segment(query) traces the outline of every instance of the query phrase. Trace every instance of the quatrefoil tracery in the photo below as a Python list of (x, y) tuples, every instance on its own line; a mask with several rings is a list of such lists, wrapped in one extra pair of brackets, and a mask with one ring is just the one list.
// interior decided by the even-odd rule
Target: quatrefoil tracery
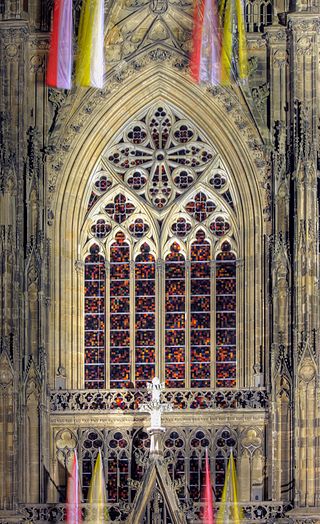
[(149, 110), (147, 114), (140, 119), (133, 122), (122, 134), (117, 144), (109, 148), (104, 156), (111, 170), (120, 174), (126, 184), (158, 209), (162, 209), (174, 200), (178, 195), (183, 193), (197, 180), (199, 176), (211, 163), (216, 154), (215, 150), (201, 139), (194, 125), (179, 117), (166, 104), (157, 104)]

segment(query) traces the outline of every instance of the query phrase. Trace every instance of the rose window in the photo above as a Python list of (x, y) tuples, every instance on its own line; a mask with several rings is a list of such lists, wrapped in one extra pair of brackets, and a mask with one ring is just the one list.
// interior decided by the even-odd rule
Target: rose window
[(194, 125), (181, 118), (167, 105), (159, 103), (153, 107), (139, 120), (133, 121), (118, 139), (118, 143), (107, 150), (104, 156), (111, 170), (121, 175), (127, 186), (141, 195), (150, 203), (158, 209), (162, 209), (190, 187), (204, 170), (211, 165), (216, 153), (213, 147), (203, 141)]

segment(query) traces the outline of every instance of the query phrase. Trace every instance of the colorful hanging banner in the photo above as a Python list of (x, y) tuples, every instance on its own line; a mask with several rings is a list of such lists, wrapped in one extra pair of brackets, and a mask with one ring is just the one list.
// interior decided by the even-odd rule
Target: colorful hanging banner
[(237, 483), (235, 463), (232, 450), (231, 451), (229, 459), (227, 469), (223, 491), (221, 500), (219, 510), (217, 515), (216, 524), (228, 524), (231, 522), (234, 524), (241, 524), (243, 519), (242, 510), (239, 505), (238, 496)]
[(248, 75), (248, 69), (247, 52), (243, 5), (243, 0), (222, 0), (220, 7), (221, 31), (222, 35), (221, 48), (221, 84), (228, 85), (231, 83), (232, 75), (236, 78), (245, 79)]
[(82, 520), (81, 507), (81, 495), (77, 454), (76, 450), (75, 450), (73, 459), (71, 472), (68, 478), (67, 489), (67, 499), (66, 520), (67, 524), (81, 524)]
[(81, 11), (78, 41), (78, 48), (79, 48), (76, 67), (76, 82), (78, 86), (101, 88), (103, 87), (104, 71), (104, 0), (84, 0)]
[(194, 13), (193, 39), (193, 45), (190, 64), (191, 74), (195, 81), (199, 83), (202, 82), (213, 84), (218, 84), (220, 80), (221, 64), (220, 66), (221, 56), (220, 34), (219, 27), (219, 16), (217, 0), (200, 0), (195, 2)]
[(99, 449), (92, 476), (89, 490), (88, 499), (89, 509), (88, 514), (85, 520), (93, 524), (101, 524), (108, 522), (107, 501), (107, 496), (105, 483), (105, 479), (103, 469), (103, 463), (101, 454), (101, 450)]
[(205, 463), (205, 478), (204, 493), (203, 500), (204, 498), (204, 503), (203, 524), (214, 524), (213, 494), (212, 491), (211, 478), (209, 461), (208, 452), (208, 448), (206, 448)]
[(52, 87), (66, 89), (71, 89), (71, 77), (73, 60), (72, 53), (72, 0), (54, 0), (53, 25), (46, 78), (46, 84)]
[(242, 0), (235, 0), (236, 6), (237, 27), (238, 31), (238, 75), (240, 79), (245, 79), (248, 75), (248, 62), (247, 53), (246, 32), (245, 28), (244, 7)]

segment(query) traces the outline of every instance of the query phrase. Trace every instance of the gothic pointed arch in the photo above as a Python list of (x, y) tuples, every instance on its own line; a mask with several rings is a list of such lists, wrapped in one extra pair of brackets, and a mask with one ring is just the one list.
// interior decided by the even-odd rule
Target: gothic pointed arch
[[(140, 379), (141, 385), (158, 373), (173, 387), (224, 387), (253, 383), (253, 366), (258, 352), (253, 349), (262, 337), (263, 314), (261, 307), (261, 269), (263, 223), (262, 208), (262, 195), (259, 185), (259, 173), (249, 150), (230, 119), (221, 127), (220, 101), (192, 85), (181, 86), (176, 75), (167, 69), (165, 79), (161, 74), (153, 92), (148, 90), (143, 99), (134, 78), (130, 89), (136, 94), (125, 101), (126, 112), (116, 110), (118, 101), (112, 108), (107, 102), (92, 119), (85, 144), (80, 134), (63, 168), (54, 202), (55, 219), (52, 230), (55, 247), (55, 260), (63, 262), (53, 266), (54, 330), (51, 334), (51, 379), (62, 365), (66, 370), (68, 387), (83, 387), (86, 380), (94, 387), (115, 387), (121, 377), (123, 386)], [(217, 322), (221, 323), (221, 330), (226, 328), (233, 314), (215, 316), (212, 312), (216, 307), (216, 284), (211, 284), (207, 294), (211, 315), (200, 319), (201, 310), (190, 317), (190, 289), (186, 292), (185, 317), (190, 325), (183, 327), (183, 314), (170, 320), (181, 323), (187, 338), (176, 338), (177, 342), (170, 342), (169, 310), (165, 313), (165, 270), (167, 258), (174, 244), (178, 245), (186, 267), (185, 280), (190, 288), (192, 270), (202, 267), (200, 260), (192, 262), (192, 250), (200, 250), (200, 242), (207, 246), (207, 273), (215, 276), (215, 267), (219, 267), (223, 242), (228, 240), (234, 260), (238, 282), (235, 308), (237, 336), (228, 338), (227, 346), (237, 344), (237, 356), (228, 350), (221, 362), (213, 356)], [(134, 290), (133, 266), (142, 256), (154, 275), (153, 295), (156, 302), (133, 314), (133, 303), (127, 310), (127, 342), (120, 342), (116, 331), (122, 329), (117, 311), (110, 317), (110, 270), (114, 272), (113, 245), (120, 237), (128, 252), (126, 258), (129, 287), (122, 289), (131, 304), (143, 283), (138, 280)], [(98, 257), (103, 257), (105, 266), (103, 306), (95, 300), (100, 319), (91, 317), (91, 321), (100, 327), (86, 328), (83, 308), (86, 259), (95, 245), (99, 247)], [(204, 363), (188, 334), (191, 328), (190, 320), (202, 331), (203, 347), (207, 347), (207, 356)], [(84, 331), (92, 331), (101, 330), (101, 337), (91, 346), (85, 344)], [(243, 282), (254, 273), (257, 284), (256, 292), (246, 289)], [(115, 334), (113, 341), (104, 340), (102, 333), (112, 322)], [(150, 340), (143, 332), (143, 314), (151, 323)], [(105, 368), (97, 382), (91, 373), (96, 364)], [(123, 360), (118, 355), (111, 366), (113, 350), (121, 343)], [(133, 326), (141, 318), (141, 338)], [(247, 329), (249, 320), (255, 315), (255, 329)], [(184, 362), (194, 361), (194, 371), (185, 368)], [(155, 76), (146, 71), (143, 75), (152, 83)], [(170, 365), (179, 373), (174, 380), (171, 376)], [(164, 350), (167, 344), (169, 354), (176, 359), (169, 361)], [(227, 340), (226, 333), (218, 344), (223, 346)], [(222, 381), (214, 379), (219, 368)], [(229, 138), (234, 131), (236, 139), (231, 143)], [(152, 328), (151, 317), (155, 313), (155, 324)], [(90, 369), (84, 368), (86, 358)], [(198, 103), (192, 106), (195, 95)]]

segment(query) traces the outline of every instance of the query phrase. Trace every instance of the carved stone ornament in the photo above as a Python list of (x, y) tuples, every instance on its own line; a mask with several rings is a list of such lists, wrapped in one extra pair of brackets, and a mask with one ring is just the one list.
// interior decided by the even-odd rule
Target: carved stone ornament
[(310, 357), (306, 357), (302, 363), (300, 367), (298, 375), (301, 380), (307, 383), (309, 382), (315, 377), (316, 371), (314, 363)]
[(113, 64), (131, 57), (144, 47), (157, 43), (164, 43), (169, 47), (180, 50), (185, 53), (189, 50), (191, 41), (192, 23), (192, 1), (187, 1), (178, 3), (173, 0), (149, 0), (145, 2), (141, 2), (138, 0), (129, 0), (124, 3), (119, 11), (114, 10), (115, 14), (111, 13), (111, 21), (109, 28), (107, 39), (106, 54), (108, 64)]
[(5, 54), (6, 56), (9, 60), (14, 58), (17, 57), (17, 56), (19, 52), (19, 48), (16, 44), (12, 43), (9, 43), (5, 48)]
[(5, 387), (7, 386), (12, 382), (13, 378), (12, 371), (9, 362), (8, 358), (7, 358), (5, 353), (3, 353), (0, 357), (0, 387)]
[(44, 70), (45, 64), (45, 59), (44, 55), (38, 54), (34, 55), (30, 58), (30, 71), (34, 73), (41, 72), (45, 71)]
[(109, 166), (111, 172), (119, 173), (127, 185), (158, 209), (162, 209), (176, 197), (187, 189), (197, 180), (199, 176), (211, 163), (216, 154), (214, 148), (202, 139), (194, 124), (180, 116), (168, 105), (159, 101), (137, 120), (133, 121), (117, 139), (117, 144), (108, 148), (103, 157)]
[(307, 36), (302, 36), (297, 42), (297, 54), (305, 56), (306, 55), (310, 55), (312, 51), (312, 41), (311, 37)]
[(56, 439), (56, 447), (61, 450), (72, 450), (76, 447), (77, 443), (77, 440), (74, 434), (71, 430), (67, 429), (63, 429), (57, 434)]
[(275, 51), (273, 55), (273, 64), (275, 67), (282, 68), (288, 64), (288, 54), (286, 50), (284, 49), (279, 49)]
[(243, 437), (241, 443), (244, 448), (248, 450), (250, 454), (253, 454), (256, 450), (256, 449), (260, 448), (262, 443), (262, 439), (259, 431), (253, 428), (250, 428), (243, 433)]
[[(131, 61), (122, 64), (120, 70), (111, 73), (108, 79), (106, 90), (92, 92), (81, 101), (77, 111), (75, 111), (70, 121), (66, 122), (69, 115), (69, 103), (64, 104), (59, 111), (59, 117), (50, 141), (46, 149), (48, 156), (48, 204), (53, 200), (58, 178), (62, 170), (66, 157), (71, 150), (71, 144), (75, 143), (76, 135), (80, 133), (87, 120), (104, 104), (107, 97), (119, 90), (127, 79), (137, 74), (154, 62), (159, 60), (159, 53), (164, 60), (175, 69), (180, 68), (181, 56), (175, 51), (168, 51), (158, 47), (150, 51), (143, 53)], [(269, 159), (266, 147), (262, 143), (254, 125), (249, 116), (242, 106), (237, 95), (218, 86), (208, 87), (205, 91), (215, 98), (217, 102), (222, 105), (237, 128), (241, 129), (241, 134), (249, 149), (255, 163), (258, 168), (258, 173), (262, 184), (269, 169)], [(73, 95), (69, 94), (68, 99)]]

